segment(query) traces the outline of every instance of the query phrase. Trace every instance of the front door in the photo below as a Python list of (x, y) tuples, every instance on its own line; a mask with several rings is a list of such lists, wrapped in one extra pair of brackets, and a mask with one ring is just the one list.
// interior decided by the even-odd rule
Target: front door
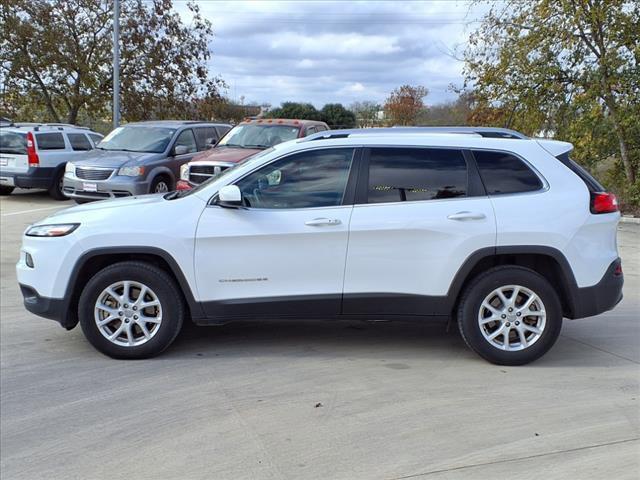
[(219, 318), (238, 316), (323, 315), (339, 313), (344, 276), (350, 217), (353, 207), (346, 193), (353, 180), (349, 180), (355, 152), (354, 148), (329, 148), (295, 153), (265, 165), (236, 182), (243, 195), (244, 208), (232, 209), (212, 205), (206, 208), (199, 222), (196, 238), (195, 268), (198, 292), (208, 316)]

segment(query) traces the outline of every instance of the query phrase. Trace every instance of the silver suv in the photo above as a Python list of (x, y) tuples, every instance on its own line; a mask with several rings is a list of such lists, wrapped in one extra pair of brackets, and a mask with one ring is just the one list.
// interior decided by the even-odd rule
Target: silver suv
[(181, 166), (191, 160), (196, 153), (213, 147), (220, 137), (232, 127), (226, 124), (190, 121), (147, 121), (128, 124), (117, 128), (104, 138), (95, 150), (67, 164), (63, 186), (64, 194), (80, 203), (88, 201), (170, 191), (174, 189)]
[(87, 128), (66, 124), (17, 123), (2, 126), (0, 133), (0, 195), (10, 195), (16, 187), (47, 189), (53, 198), (59, 200), (66, 200), (66, 196), (62, 193), (62, 181), (66, 162), (77, 158), (94, 149), (103, 136)]

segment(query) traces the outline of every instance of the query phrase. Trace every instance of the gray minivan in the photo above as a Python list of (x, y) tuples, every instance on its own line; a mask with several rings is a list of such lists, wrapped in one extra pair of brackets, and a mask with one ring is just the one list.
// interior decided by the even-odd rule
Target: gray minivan
[(174, 189), (179, 175), (181, 165), (191, 160), (194, 155), (213, 146), (232, 126), (227, 124), (178, 120), (174, 121), (149, 121), (132, 123), (116, 128), (99, 143), (94, 151), (88, 152), (82, 157), (67, 163), (63, 183), (64, 194), (80, 203), (88, 201), (170, 191)]

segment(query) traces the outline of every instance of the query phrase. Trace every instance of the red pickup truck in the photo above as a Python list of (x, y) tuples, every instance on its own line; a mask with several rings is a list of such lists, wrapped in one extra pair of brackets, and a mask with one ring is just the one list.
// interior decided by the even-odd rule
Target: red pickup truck
[(256, 119), (243, 121), (232, 129), (218, 142), (214, 148), (198, 154), (188, 163), (182, 166), (180, 174), (181, 179), (177, 184), (177, 190), (188, 190), (234, 166), (253, 155), (265, 149), (280, 143), (324, 131), (329, 129), (328, 125), (322, 121), (289, 119)]

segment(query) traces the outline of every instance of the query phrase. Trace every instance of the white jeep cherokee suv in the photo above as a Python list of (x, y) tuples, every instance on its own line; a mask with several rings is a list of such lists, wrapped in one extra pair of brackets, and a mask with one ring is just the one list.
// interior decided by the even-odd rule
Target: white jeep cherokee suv
[(62, 210), (26, 230), (17, 272), (27, 310), (56, 320), (69, 330), (79, 322), (88, 340), (101, 352), (120, 359), (156, 356), (172, 343), (186, 318), (200, 325), (216, 325), (249, 318), (336, 318), (424, 320), (455, 319), (468, 346), (490, 362), (510, 365), (525, 364), (543, 355), (556, 342), (564, 317), (572, 319), (595, 315), (613, 308), (621, 299), (623, 276), (616, 245), (617, 203), (591, 176), (569, 159), (571, 144), (497, 133), (489, 129), (470, 129), (464, 133), (440, 133), (391, 129), (375, 131), (330, 131), (275, 146), (193, 190), (106, 201)]

